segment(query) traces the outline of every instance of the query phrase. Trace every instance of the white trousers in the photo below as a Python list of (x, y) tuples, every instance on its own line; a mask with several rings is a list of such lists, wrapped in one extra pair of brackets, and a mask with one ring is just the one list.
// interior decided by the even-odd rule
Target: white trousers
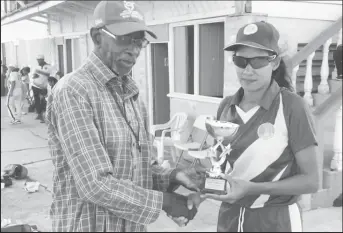
[[(8, 96), (7, 99), (7, 105), (9, 116), (10, 116), (12, 120), (21, 120), (22, 112), (22, 107), (23, 99), (22, 95), (16, 95), (12, 96)], [(17, 116), (15, 118), (15, 114), (16, 112)]]

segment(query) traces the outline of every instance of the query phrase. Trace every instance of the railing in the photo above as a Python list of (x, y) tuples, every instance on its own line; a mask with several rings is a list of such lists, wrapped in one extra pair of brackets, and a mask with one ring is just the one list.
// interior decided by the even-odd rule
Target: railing
[[(323, 46), (323, 54), (320, 74), (321, 80), (318, 89), (318, 93), (322, 95), (326, 95), (330, 93), (330, 88), (328, 84), (329, 70), (329, 48), (333, 41), (332, 39), (338, 32), (337, 41), (337, 45), (342, 44), (342, 17), (341, 17), (309, 43), (300, 51), (291, 58), (292, 64), (292, 83), (296, 89), (297, 73), (299, 69), (299, 64), (304, 60), (306, 60), (306, 71), (304, 83), (304, 98), (309, 105), (313, 107), (314, 103), (312, 93), (313, 86), (312, 67), (312, 61), (316, 50), (321, 46)], [(319, 132), (316, 133), (323, 135), (323, 128), (319, 125), (323, 125), (322, 117), (326, 112), (334, 110), (336, 113), (334, 138), (333, 139), (333, 149), (334, 155), (331, 164), (331, 170), (342, 171), (342, 86), (338, 90), (331, 94), (331, 96), (318, 106), (315, 106), (313, 114), (316, 116)], [(332, 75), (332, 79), (337, 81), (337, 85), (342, 85), (342, 81), (337, 79), (337, 70), (336, 68)], [(324, 151), (323, 146), (321, 144), (320, 149), (321, 159)], [(323, 144), (323, 137), (318, 143)]]

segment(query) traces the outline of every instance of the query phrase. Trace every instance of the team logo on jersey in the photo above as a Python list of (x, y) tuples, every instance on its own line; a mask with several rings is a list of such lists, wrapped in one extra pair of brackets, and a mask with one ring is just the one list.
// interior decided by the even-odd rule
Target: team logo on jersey
[(246, 35), (250, 35), (256, 33), (258, 30), (258, 28), (256, 24), (251, 24), (247, 25), (244, 29), (243, 33)]
[(268, 139), (274, 136), (275, 132), (274, 125), (268, 122), (267, 123), (261, 124), (258, 129), (257, 132), (259, 138), (267, 140)]

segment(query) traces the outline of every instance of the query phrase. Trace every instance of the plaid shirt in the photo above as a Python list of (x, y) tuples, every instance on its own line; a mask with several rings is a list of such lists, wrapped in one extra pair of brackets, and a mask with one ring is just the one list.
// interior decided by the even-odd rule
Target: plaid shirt
[[(53, 200), (50, 211), (53, 231), (94, 231), (99, 232), (146, 231), (146, 225), (155, 221), (159, 216), (162, 206), (163, 194), (159, 191), (165, 191), (169, 185), (169, 177), (172, 170), (152, 165), (151, 144), (146, 128), (147, 118), (147, 112), (143, 104), (138, 98), (138, 89), (131, 77), (126, 77), (121, 80), (110, 70), (109, 70), (93, 52), (83, 66), (71, 74), (64, 77), (57, 83), (48, 99), (47, 115), (49, 143), (50, 150), (54, 165), (53, 184)], [(136, 142), (117, 105), (114, 98), (118, 100), (119, 106), (125, 111), (129, 122), (136, 134), (140, 130), (141, 153), (136, 148)], [(115, 90), (122, 86), (125, 92), (119, 95)], [(136, 115), (133, 106), (136, 110)]]

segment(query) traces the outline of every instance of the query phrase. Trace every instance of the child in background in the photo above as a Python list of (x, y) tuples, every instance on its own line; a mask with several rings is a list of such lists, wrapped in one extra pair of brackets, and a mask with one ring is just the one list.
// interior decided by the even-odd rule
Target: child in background
[(47, 98), (51, 93), (51, 91), (55, 85), (60, 79), (61, 77), (62, 79), (62, 73), (59, 71), (58, 71), (53, 75), (51, 75), (48, 79), (48, 93)]

